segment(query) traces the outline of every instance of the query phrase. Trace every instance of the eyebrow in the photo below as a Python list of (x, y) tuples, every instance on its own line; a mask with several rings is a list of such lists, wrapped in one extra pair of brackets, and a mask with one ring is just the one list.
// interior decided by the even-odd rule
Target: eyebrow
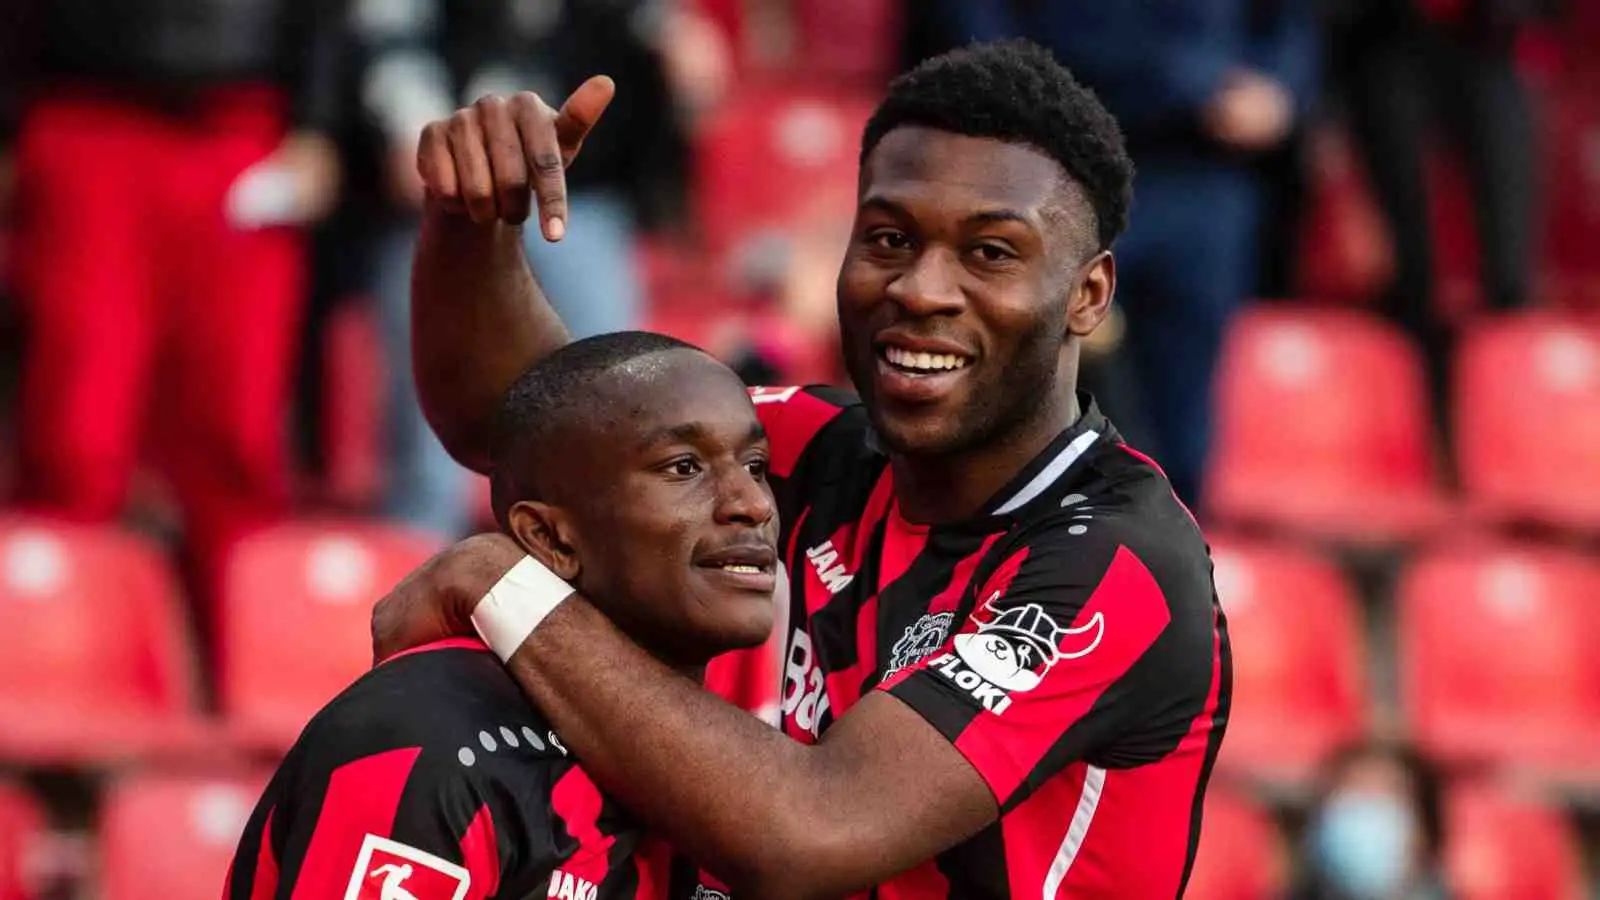
[[(964, 224), (996, 224), (1012, 222), (1022, 224), (1037, 230), (1038, 226), (1032, 218), (1019, 211), (1007, 208), (999, 208), (976, 212), (964, 218)], [(909, 217), (910, 213), (904, 206), (882, 196), (872, 196), (862, 201), (861, 208), (880, 211), (896, 216)]]
[[(653, 430), (642, 437), (639, 442), (641, 449), (668, 443), (695, 443), (707, 440), (711, 437), (711, 430), (699, 422), (687, 422)], [(753, 444), (765, 439), (767, 435), (764, 426), (758, 421), (754, 421), (745, 438), (745, 444)]]

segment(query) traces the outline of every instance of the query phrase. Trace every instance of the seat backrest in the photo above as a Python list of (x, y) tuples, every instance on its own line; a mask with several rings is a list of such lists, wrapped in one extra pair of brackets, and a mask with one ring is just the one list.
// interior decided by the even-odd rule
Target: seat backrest
[(35, 879), (36, 873), (35, 866), (47, 825), (43, 810), (32, 796), (19, 787), (5, 782), (0, 782), (0, 900), (33, 900), (37, 897)]
[(1219, 762), (1230, 768), (1259, 772), (1277, 770), (1290, 777), (1304, 777), (1327, 752), (1362, 732), (1368, 712), (1365, 642), (1356, 598), (1345, 576), (1331, 561), (1295, 546), (1223, 539), (1213, 539), (1214, 575), (1232, 641), (1234, 686), (1229, 731)]
[(108, 791), (100, 824), (100, 891), (105, 900), (214, 900), (220, 895), (238, 840), (268, 778), (258, 774), (215, 776), (176, 774), (155, 774), (126, 777)]
[(1213, 784), (1206, 795), (1202, 830), (1189, 882), (1184, 894), (1186, 900), (1275, 900), (1283, 895), (1288, 881), (1288, 855), (1282, 833), (1269, 813), (1246, 797), (1223, 786)]
[(0, 707), (1, 730), (28, 726), (31, 718), (47, 716), (56, 721), (77, 717), (87, 721), (103, 716), (160, 718), (193, 709), (193, 662), (175, 580), (163, 556), (146, 542), (112, 529), (13, 517), (0, 520)]
[(1528, 752), (1560, 753), (1575, 724), (1600, 722), (1600, 669), (1593, 649), (1600, 644), (1600, 562), (1566, 551), (1509, 544), (1476, 543), (1437, 550), (1418, 558), (1402, 576), (1398, 592), (1399, 662), (1402, 703), (1419, 739), (1438, 753), (1451, 756), (1503, 758)]
[(1446, 868), (1458, 900), (1522, 900), (1536, 897), (1545, 900), (1583, 900), (1585, 889), (1580, 851), (1575, 826), (1556, 808), (1487, 787), (1473, 787), (1458, 791), (1448, 802)]
[(1464, 486), (1470, 495), (1491, 506), (1532, 518), (1583, 519), (1600, 528), (1600, 326), (1586, 325), (1579, 319), (1542, 314), (1482, 322), (1469, 334), (1460, 353), (1455, 386), (1455, 405), (1458, 424), (1456, 442)]
[(229, 562), (224, 603), (222, 686), (223, 708), (233, 725), (288, 746), (311, 715), (371, 666), (370, 617), (373, 604), (440, 548), (437, 540), (414, 532), (373, 523), (306, 522), (287, 525), (258, 533), (240, 542)]
[(1353, 310), (1317, 310), (1271, 307), (1252, 310), (1239, 316), (1230, 330), (1219, 375), (1216, 450), (1218, 477), (1248, 480), (1269, 490), (1309, 484), (1321, 490), (1343, 489), (1370, 493), (1433, 483), (1433, 464), (1427, 449), (1428, 420), (1422, 369), (1416, 352), (1399, 332), (1373, 315)]

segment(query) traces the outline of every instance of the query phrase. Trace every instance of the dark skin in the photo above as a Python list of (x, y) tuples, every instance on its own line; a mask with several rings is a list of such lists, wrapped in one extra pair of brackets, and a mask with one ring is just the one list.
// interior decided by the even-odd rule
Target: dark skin
[[(937, 523), (970, 515), (1079, 415), (1073, 394), (1079, 341), (1104, 319), (1114, 290), (1115, 264), (1095, 246), (1087, 204), (1055, 160), (1028, 146), (903, 127), (890, 133), (864, 163), (854, 237), (839, 278), (839, 314), (850, 371), (891, 451), (897, 497), (908, 519)], [(816, 745), (800, 745), (704, 691), (640, 649), (589, 602), (575, 596), (552, 613), (513, 657), (509, 668), (602, 785), (687, 853), (745, 894), (769, 899), (836, 897), (883, 882), (979, 832), (999, 816), (996, 798), (963, 756), (918, 714), (888, 694), (872, 693), (841, 716)], [(520, 368), (564, 339), (527, 269), (510, 263), (506, 219), (528, 211), (500, 198), (531, 189), (542, 205), (549, 186), (527, 176), (538, 167), (502, 165), (485, 171), (425, 133), (420, 155), (453, 178), (428, 180), (433, 199), (416, 261), (416, 322), (456, 316), (460, 323), (448, 332), (417, 328), (418, 377), (425, 404), (451, 451), (468, 464), (481, 456), (480, 414), (465, 407), (504, 389)], [(439, 623), (458, 631), (488, 584), (480, 575), (515, 564), (517, 551), (507, 543), (474, 545), (471, 563), (426, 582), (413, 579), (379, 606), (374, 627), (379, 643), (401, 648), (437, 637)], [(519, 136), (525, 158), (571, 157), (554, 111), (476, 131)], [(960, 368), (933, 376), (907, 376), (881, 358), (891, 343), (900, 352), (950, 354)], [(445, 289), (464, 258), (497, 268)], [(434, 379), (424, 362), (453, 360), (452, 375)], [(503, 101), (464, 114), (493, 117), (515, 107)]]

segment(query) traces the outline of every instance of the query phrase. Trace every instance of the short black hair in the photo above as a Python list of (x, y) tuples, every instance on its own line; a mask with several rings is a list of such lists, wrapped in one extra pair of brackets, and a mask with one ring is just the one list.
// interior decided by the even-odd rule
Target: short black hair
[(900, 126), (920, 126), (957, 134), (1031, 145), (1054, 159), (1085, 193), (1094, 213), (1098, 250), (1108, 249), (1126, 227), (1134, 168), (1118, 123), (1090, 89), (1084, 86), (1042, 46), (1026, 40), (1007, 40), (969, 45), (929, 59), (891, 81), (887, 95), (865, 125), (860, 158), (863, 163), (886, 134)]
[(592, 388), (598, 378), (619, 366), (645, 356), (666, 351), (681, 350), (704, 352), (694, 345), (663, 334), (641, 331), (621, 331), (594, 336), (571, 342), (533, 363), (504, 394), (494, 418), (491, 441), (491, 504), (497, 522), (505, 529), (509, 507), (521, 500), (540, 499), (543, 491), (536, 473), (560, 476), (547, 470), (562, 433), (584, 414), (596, 412), (603, 404)]

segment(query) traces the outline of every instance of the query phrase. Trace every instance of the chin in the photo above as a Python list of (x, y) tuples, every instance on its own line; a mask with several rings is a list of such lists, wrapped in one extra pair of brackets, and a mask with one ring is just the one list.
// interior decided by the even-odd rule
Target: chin
[(769, 597), (765, 602), (745, 597), (728, 601), (720, 607), (714, 628), (720, 652), (758, 647), (765, 643), (773, 633), (775, 622), (775, 610)]

